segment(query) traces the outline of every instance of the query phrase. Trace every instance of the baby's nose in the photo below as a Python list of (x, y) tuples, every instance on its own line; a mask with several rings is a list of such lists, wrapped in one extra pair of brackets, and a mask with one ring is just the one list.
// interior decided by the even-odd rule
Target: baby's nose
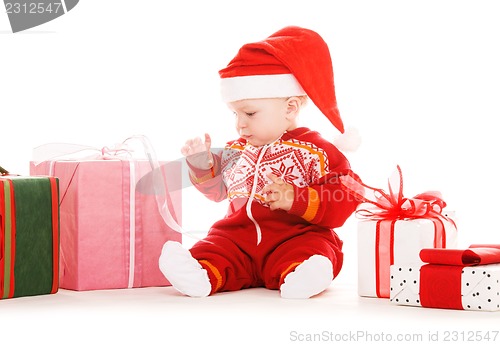
[(238, 115), (237, 114), (236, 123), (237, 128), (242, 128), (246, 127), (246, 120), (244, 116)]

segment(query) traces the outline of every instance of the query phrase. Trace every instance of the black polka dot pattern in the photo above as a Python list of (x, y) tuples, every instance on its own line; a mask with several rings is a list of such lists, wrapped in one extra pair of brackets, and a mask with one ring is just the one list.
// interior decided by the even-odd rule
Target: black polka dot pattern
[(421, 306), (419, 295), (419, 284), (420, 280), (419, 276), (420, 272), (420, 266), (416, 265), (398, 266), (394, 265), (390, 267), (391, 278), (390, 301), (397, 304), (413, 306)]
[(464, 267), (462, 275), (462, 284), (461, 288), (462, 294), (462, 304), (466, 310), (496, 311), (500, 309), (500, 264), (491, 264), (472, 267)]

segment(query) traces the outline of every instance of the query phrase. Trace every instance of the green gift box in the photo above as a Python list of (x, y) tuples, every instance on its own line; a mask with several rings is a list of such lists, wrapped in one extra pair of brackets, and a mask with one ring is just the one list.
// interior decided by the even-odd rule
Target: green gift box
[(53, 177), (32, 176), (28, 177), (4, 175), (0, 174), (0, 299), (57, 293), (59, 286), (59, 202), (58, 179)]

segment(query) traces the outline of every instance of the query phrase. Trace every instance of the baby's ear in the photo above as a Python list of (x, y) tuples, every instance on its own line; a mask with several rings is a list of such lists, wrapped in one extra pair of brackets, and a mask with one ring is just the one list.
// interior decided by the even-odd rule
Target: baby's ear
[(291, 97), (287, 99), (287, 105), (286, 103), (287, 109), (287, 116), (297, 116), (300, 110), (301, 104), (302, 103), (299, 97)]

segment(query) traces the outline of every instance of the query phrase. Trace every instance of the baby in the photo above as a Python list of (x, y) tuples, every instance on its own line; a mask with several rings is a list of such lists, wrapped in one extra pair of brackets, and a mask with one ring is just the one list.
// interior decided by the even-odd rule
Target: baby
[(359, 203), (341, 188), (339, 177), (352, 172), (348, 160), (333, 144), (321, 137), (320, 133), (297, 125), (297, 116), (309, 98), (340, 132), (344, 132), (336, 101), (331, 58), (327, 44), (315, 31), (290, 25), (261, 41), (245, 44), (228, 66), (220, 71), (222, 98), (234, 115), (238, 139), (228, 142), (225, 148), (217, 154), (211, 152), (211, 136), (188, 140), (181, 151), (186, 157), (192, 184), (213, 201), (229, 200), (228, 212), (225, 217), (212, 225), (205, 239), (199, 241), (189, 250), (173, 240), (165, 243), (159, 261), (160, 269), (176, 290), (188, 296), (203, 297), (219, 292), (255, 287), (279, 290), (282, 298), (308, 298), (325, 291), (340, 271), (343, 263), (342, 242), (333, 229), (340, 227), (353, 212)]

